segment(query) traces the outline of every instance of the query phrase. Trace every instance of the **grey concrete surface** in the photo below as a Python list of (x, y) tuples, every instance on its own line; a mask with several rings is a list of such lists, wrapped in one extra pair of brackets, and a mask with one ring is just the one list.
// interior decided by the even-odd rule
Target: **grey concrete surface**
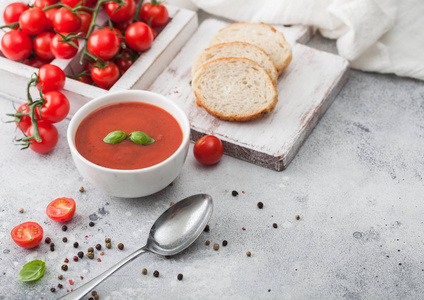
[[(189, 195), (202, 192), (213, 195), (215, 208), (210, 224), (210, 232), (204, 232), (192, 246), (181, 254), (169, 259), (152, 254), (144, 254), (96, 288), (101, 299), (422, 299), (424, 294), (424, 242), (423, 238), (424, 194), (424, 82), (393, 76), (352, 71), (349, 80), (286, 171), (276, 172), (226, 156), (216, 166), (206, 167), (198, 164), (192, 154), (192, 144), (184, 169), (173, 185), (150, 197), (127, 200), (111, 197), (95, 189), (79, 175), (73, 164), (66, 141), (67, 120), (58, 124), (60, 139), (54, 151), (46, 155), (39, 155), (27, 150), (21, 151), (13, 144), (14, 128), (12, 124), (0, 123), (0, 165), (0, 299), (56, 299), (89, 280), (143, 245), (153, 221), (171, 204)], [(25, 221), (37, 221), (56, 245), (53, 253), (44, 242), (31, 251), (16, 246), (10, 237), (11, 228)], [(47, 203), (61, 196), (73, 197), (77, 203), (76, 217), (68, 223), (68, 231), (63, 232), (60, 224), (51, 221), (45, 214)], [(33, 259), (46, 260), (47, 268), (44, 276), (35, 283), (22, 283), (15, 280), (22, 265)], [(101, 242), (103, 249), (95, 252), (95, 260), (86, 258), (74, 263), (71, 257)], [(308, 45), (334, 53), (334, 43), (315, 35)], [(11, 102), (2, 98), (0, 104), (2, 114), (13, 111)], [(104, 249), (104, 237), (112, 238), (112, 249)], [(70, 259), (68, 272), (60, 270), (65, 258)], [(126, 244), (124, 250), (116, 249), (119, 242)], [(218, 251), (212, 250), (214, 242), (221, 245)], [(160, 272), (159, 279), (152, 276), (154, 269)], [(256, 207), (259, 201), (264, 202), (263, 210)], [(142, 268), (148, 268), (148, 275), (141, 275)], [(179, 273), (185, 275), (182, 281), (176, 280)], [(230, 194), (234, 189), (240, 194), (235, 197)], [(77, 250), (72, 245), (76, 240), (80, 245)], [(222, 247), (222, 240), (228, 240), (228, 246)], [(79, 193), (79, 186), (85, 187), (85, 192)], [(58, 282), (64, 285), (63, 289), (57, 289)], [(58, 280), (58, 274), (63, 274), (64, 280)], [(18, 212), (19, 208), (25, 208), (23, 215)], [(90, 221), (95, 223), (94, 227), (87, 226)], [(205, 240), (211, 241), (211, 245), (205, 246)], [(61, 242), (65, 235), (68, 243)]]

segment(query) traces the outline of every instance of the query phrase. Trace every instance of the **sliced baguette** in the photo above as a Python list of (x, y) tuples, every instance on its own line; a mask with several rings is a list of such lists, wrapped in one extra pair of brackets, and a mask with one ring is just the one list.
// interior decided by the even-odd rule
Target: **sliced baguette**
[(196, 72), (192, 81), (192, 87), (197, 98), (196, 102), (198, 106), (202, 107), (210, 114), (222, 120), (235, 121), (250, 121), (261, 117), (273, 110), (278, 100), (278, 96), (277, 91), (269, 75), (264, 68), (251, 60), (244, 58), (220, 58), (202, 65)]
[(278, 71), (280, 74), (290, 64), (292, 57), (291, 45), (286, 42), (284, 35), (271, 26), (263, 23), (250, 23), (242, 22), (240, 23), (234, 23), (219, 31), (210, 41), (210, 46), (212, 46), (223, 43), (238, 41), (250, 43), (262, 49), (269, 55)]
[(204, 64), (210, 61), (221, 58), (228, 57), (238, 57), (247, 58), (257, 63), (265, 69), (268, 73), (273, 81), (274, 85), (277, 83), (278, 73), (271, 59), (263, 50), (258, 47), (248, 43), (242, 42), (231, 42), (229, 43), (217, 44), (205, 50), (197, 56), (192, 66), (191, 72), (192, 78), (196, 71)]

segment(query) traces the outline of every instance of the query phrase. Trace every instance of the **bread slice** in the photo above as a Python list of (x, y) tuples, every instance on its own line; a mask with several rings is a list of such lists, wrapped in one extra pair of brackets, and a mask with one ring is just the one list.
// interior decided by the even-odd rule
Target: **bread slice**
[(214, 60), (202, 65), (196, 72), (192, 81), (192, 87), (197, 98), (196, 102), (198, 106), (202, 107), (210, 114), (222, 120), (235, 121), (248, 121), (256, 119), (263, 116), (273, 110), (278, 100), (278, 96), (277, 91), (268, 73), (258, 64), (246, 58), (232, 58), (222, 58)]
[(219, 31), (210, 41), (210, 47), (218, 44), (236, 41), (246, 42), (254, 45), (262, 49), (269, 55), (278, 71), (280, 74), (290, 64), (292, 57), (292, 53), (290, 44), (286, 42), (284, 35), (271, 26), (263, 23), (250, 23), (243, 22), (239, 23), (234, 23)]
[(228, 43), (218, 44), (207, 49), (200, 53), (197, 57), (193, 63), (191, 71), (192, 78), (195, 73), (203, 64), (216, 59), (227, 57), (241, 57), (247, 58), (257, 63), (265, 69), (268, 73), (273, 81), (274, 85), (277, 83), (278, 73), (271, 59), (263, 50), (258, 47), (248, 43), (242, 42), (232, 42)]

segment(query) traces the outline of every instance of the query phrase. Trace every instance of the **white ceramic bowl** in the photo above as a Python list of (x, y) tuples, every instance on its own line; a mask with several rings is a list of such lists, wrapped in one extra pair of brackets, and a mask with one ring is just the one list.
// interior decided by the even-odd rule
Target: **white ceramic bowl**
[[(136, 90), (109, 93), (92, 100), (79, 109), (71, 119), (67, 132), (67, 139), (74, 162), (81, 175), (92, 184), (99, 189), (104, 191), (109, 194), (118, 197), (127, 198), (144, 197), (155, 193), (161, 190), (170, 184), (179, 174), (183, 166), (187, 156), (189, 146), (190, 128), (189, 121), (183, 110), (170, 100), (163, 96), (152, 92)], [(127, 101), (136, 101), (155, 105), (169, 112), (178, 121), (183, 133), (183, 142), (174, 154), (164, 161), (156, 165), (146, 168), (134, 170), (124, 170), (112, 169), (99, 166), (85, 159), (77, 150), (75, 144), (75, 136), (79, 125), (85, 117), (95, 110), (108, 104)]]

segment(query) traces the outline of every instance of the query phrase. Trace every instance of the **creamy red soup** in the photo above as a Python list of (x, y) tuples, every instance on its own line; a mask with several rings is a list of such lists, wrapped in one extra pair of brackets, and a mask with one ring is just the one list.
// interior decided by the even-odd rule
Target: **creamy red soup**
[[(76, 148), (81, 155), (88, 160), (93, 163), (106, 168), (128, 170), (146, 168), (157, 164), (167, 159), (178, 149), (182, 142), (183, 138), (183, 134), (180, 126), (176, 120), (172, 115), (161, 108), (154, 105), (137, 102), (121, 102), (119, 103), (107, 105), (98, 109), (91, 113), (82, 121), (77, 130), (75, 138)], [(102, 141), (110, 132), (120, 130), (128, 134), (135, 131), (141, 131), (147, 134), (155, 140), (152, 144), (146, 145), (140, 145), (133, 142), (128, 138), (121, 142), (116, 144), (109, 144)]]

